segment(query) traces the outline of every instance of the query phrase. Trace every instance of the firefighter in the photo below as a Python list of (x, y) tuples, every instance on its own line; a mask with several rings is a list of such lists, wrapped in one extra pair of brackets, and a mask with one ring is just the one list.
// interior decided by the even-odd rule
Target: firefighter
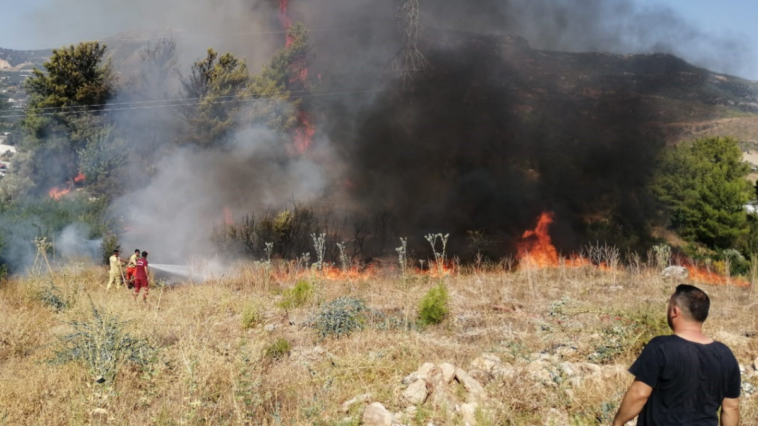
[(136, 260), (135, 283), (135, 288), (134, 299), (136, 300), (142, 288), (145, 290), (143, 297), (143, 301), (147, 302), (146, 301), (148, 294), (148, 288), (149, 284), (148, 282), (149, 276), (147, 256), (148, 258), (148, 252), (143, 251), (140, 258)]
[(121, 286), (123, 276), (122, 265), (126, 262), (119, 257), (121, 251), (117, 250), (114, 250), (113, 255), (109, 259), (109, 280), (107, 286), (107, 290), (110, 290), (111, 286), (115, 282), (117, 288)]
[(140, 257), (140, 249), (135, 249), (134, 253), (129, 259), (127, 266), (126, 278), (128, 289), (132, 289), (134, 286), (134, 282), (136, 270), (136, 265), (137, 261)]

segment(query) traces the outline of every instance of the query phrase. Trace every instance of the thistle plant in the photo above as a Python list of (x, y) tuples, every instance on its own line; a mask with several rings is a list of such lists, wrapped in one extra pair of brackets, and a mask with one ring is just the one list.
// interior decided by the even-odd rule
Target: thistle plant
[(318, 236), (314, 232), (311, 236), (313, 240), (314, 246), (315, 252), (316, 250), (317, 262), (313, 266), (316, 270), (323, 271), (324, 263), (324, 259), (326, 247), (326, 235), (327, 234), (323, 233)]
[[(444, 234), (439, 233), (437, 234), (429, 234), (425, 236), (426, 239), (430, 244), (432, 248), (439, 274), (442, 276), (444, 272), (444, 264), (446, 256), (446, 248), (449, 236), (449, 234)], [(438, 252), (436, 247), (438, 239), (442, 244), (442, 251)]]
[(396, 248), (396, 252), (398, 253), (398, 257), (399, 265), (404, 279), (405, 281), (407, 270), (407, 238), (400, 238), (401, 243), (400, 247)]
[(305, 270), (309, 268), (310, 260), (310, 253), (304, 253), (298, 258), (297, 259), (297, 266), (298, 270), (302, 269)]
[(352, 266), (350, 257), (346, 255), (345, 247), (345, 243), (344, 242), (340, 243), (336, 243), (340, 253), (340, 259), (342, 271), (346, 273), (350, 270)]
[(669, 266), (671, 255), (671, 249), (668, 245), (664, 244), (653, 246), (653, 250), (655, 258), (656, 268), (663, 269)]

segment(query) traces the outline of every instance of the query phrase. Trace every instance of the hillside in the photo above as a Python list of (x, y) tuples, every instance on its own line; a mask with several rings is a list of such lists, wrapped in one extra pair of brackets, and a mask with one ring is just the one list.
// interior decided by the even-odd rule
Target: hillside
[(51, 54), (51, 50), (22, 51), (0, 48), (0, 71), (18, 71), (36, 66), (40, 66)]
[[(452, 272), (441, 279), (412, 269), (404, 279), (398, 270), (385, 269), (348, 277), (286, 270), (285, 263), (275, 263), (271, 277), (264, 265), (247, 264), (203, 285), (152, 286), (146, 305), (123, 289), (105, 290), (106, 274), (98, 268), (73, 267), (50, 278), (45, 274), (4, 283), (0, 290), (0, 400), (9, 402), (0, 413), (8, 424), (36, 423), (49, 425), (88, 424), (189, 424), (334, 425), (347, 426), (387, 424), (367, 422), (371, 411), (394, 420), (393, 425), (608, 425), (632, 379), (626, 371), (651, 336), (669, 333), (665, 323), (665, 302), (676, 283), (652, 266), (612, 267), (603, 272), (591, 266), (507, 271), (498, 265), (486, 264)], [(697, 284), (711, 295), (712, 307), (704, 332), (730, 346), (742, 367), (741, 425), (758, 426), (758, 320), (755, 289)], [(442, 281), (450, 294), (450, 310), (441, 325), (403, 328), (404, 321), (415, 324), (422, 295)], [(103, 343), (89, 348), (83, 340), (63, 341), (78, 320), (80, 330)], [(66, 362), (66, 352), (78, 346), (93, 360)], [(294, 293), (295, 281), (312, 283), (312, 292)], [(335, 305), (326, 303), (346, 295), (351, 298)], [(368, 311), (352, 310), (363, 305)]]

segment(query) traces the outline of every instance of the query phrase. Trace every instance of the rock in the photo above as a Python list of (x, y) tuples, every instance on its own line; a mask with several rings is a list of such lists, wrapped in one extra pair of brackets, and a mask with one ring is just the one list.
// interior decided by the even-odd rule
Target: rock
[(598, 376), (602, 374), (602, 369), (599, 365), (590, 363), (583, 362), (585, 363), (578, 363), (573, 365), (578, 371), (581, 376), (592, 376), (596, 375)]
[(495, 368), (492, 374), (496, 380), (511, 379), (516, 376), (516, 370), (511, 364), (507, 363), (503, 363)]
[(381, 404), (376, 402), (367, 406), (363, 413), (362, 420), (362, 425), (367, 426), (392, 426), (397, 423), (394, 420), (393, 415)]
[(460, 413), (463, 421), (466, 426), (474, 426), (477, 424), (476, 417), (476, 412), (479, 406), (479, 404), (475, 402), (465, 403), (460, 406)]
[(428, 394), (427, 383), (424, 379), (419, 379), (402, 392), (401, 397), (401, 402), (406, 405), (416, 406), (422, 404), (426, 401)]
[(574, 368), (572, 364), (568, 362), (564, 362), (559, 365), (559, 367), (563, 374), (568, 377), (573, 377), (577, 376), (577, 372)]
[(480, 370), (486, 373), (491, 374), (496, 367), (502, 364), (500, 358), (495, 355), (491, 354), (483, 354), (471, 362), (470, 367), (471, 370)]
[(407, 408), (406, 406), (405, 413), (410, 417), (415, 417), (418, 411), (417, 407), (415, 406), (408, 406)]
[(402, 379), (401, 383), (407, 386), (421, 379), (419, 376), (418, 372), (413, 372)]
[(435, 365), (431, 363), (425, 363), (417, 370), (418, 378), (426, 380), (429, 374), (435, 367)]
[(661, 276), (673, 278), (678, 279), (683, 279), (689, 277), (689, 271), (685, 267), (679, 266), (669, 266), (662, 271)]
[(341, 407), (341, 412), (346, 413), (350, 410), (351, 406), (357, 403), (365, 403), (369, 401), (372, 397), (372, 393), (367, 393), (355, 397), (343, 403)]
[(538, 382), (544, 384), (553, 384), (552, 376), (548, 370), (549, 363), (539, 360), (540, 361), (535, 361), (528, 364), (525, 370), (527, 374), (533, 382)]
[(739, 364), (739, 366), (740, 374), (743, 375), (746, 373), (747, 369), (747, 367), (741, 364)]
[(757, 356), (753, 362), (753, 366), (756, 371), (758, 371), (758, 358)]
[(419, 380), (426, 380), (431, 370), (434, 369), (435, 365), (431, 363), (425, 363), (415, 372), (411, 373), (402, 380), (403, 385), (409, 385)]
[(431, 393), (428, 399), (435, 409), (447, 412), (455, 408), (457, 403), (455, 397), (450, 392), (444, 379), (441, 369), (435, 367), (429, 374), (427, 383), (431, 389)]
[[(444, 363), (439, 366), (442, 373), (443, 379), (446, 383), (450, 383), (454, 379), (456, 367), (449, 363)], [(758, 362), (758, 359), (755, 360)]]
[(482, 386), (477, 380), (473, 378), (463, 370), (457, 367), (455, 374), (456, 378), (464, 387), (468, 391), (470, 395), (476, 398), (482, 397), (484, 393), (484, 390)]
[(269, 332), (273, 332), (275, 329), (275, 325), (273, 324), (268, 324), (264, 326), (264, 331)]

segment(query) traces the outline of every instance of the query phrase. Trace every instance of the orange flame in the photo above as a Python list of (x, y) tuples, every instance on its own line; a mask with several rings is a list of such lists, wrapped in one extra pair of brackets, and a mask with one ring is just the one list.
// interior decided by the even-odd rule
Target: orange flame
[(85, 181), (86, 177), (82, 172), (79, 172), (77, 176), (74, 178), (74, 182), (76, 183), (80, 183), (84, 181)]
[(69, 188), (64, 188), (54, 187), (48, 192), (49, 196), (55, 200), (59, 200), (64, 196), (70, 192), (72, 190)]
[(298, 116), (300, 127), (295, 132), (295, 146), (296, 152), (302, 155), (307, 152), (312, 143), (312, 139), (316, 131), (315, 127), (311, 122), (310, 116), (307, 112), (301, 111)]
[[(522, 241), (517, 244), (518, 252), (517, 257), (520, 269), (536, 269), (558, 267), (561, 263), (560, 257), (554, 245), (548, 231), (549, 227), (553, 222), (554, 216), (553, 212), (543, 212), (540, 217), (537, 225), (535, 229), (526, 231), (522, 236)], [(578, 268), (592, 265), (591, 260), (575, 255), (567, 259), (563, 259), (563, 266)], [(600, 265), (600, 269), (609, 269), (604, 265)]]
[(522, 241), (517, 244), (518, 251), (517, 258), (522, 268), (531, 269), (554, 267), (559, 266), (559, 258), (557, 250), (553, 245), (548, 230), (549, 226), (553, 223), (554, 214), (551, 212), (543, 212), (540, 217), (537, 225), (535, 229), (526, 231), (522, 236)]
[(717, 285), (731, 285), (745, 288), (750, 286), (750, 283), (740, 278), (728, 278), (718, 274), (706, 268), (700, 267), (694, 264), (684, 265), (684, 267), (689, 271), (689, 279), (692, 281), (706, 284)]

